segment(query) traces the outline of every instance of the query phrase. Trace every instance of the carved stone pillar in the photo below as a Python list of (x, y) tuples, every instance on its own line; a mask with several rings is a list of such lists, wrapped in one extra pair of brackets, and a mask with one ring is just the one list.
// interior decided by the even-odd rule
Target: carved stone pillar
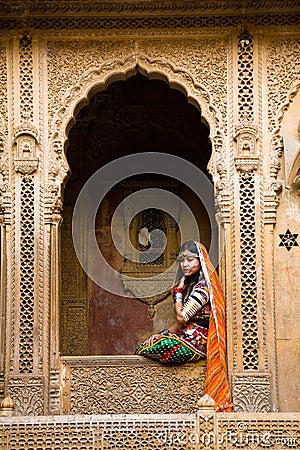
[(235, 206), (234, 218), (235, 222), (235, 273), (237, 282), (235, 288), (235, 305), (234, 320), (237, 327), (233, 334), (234, 347), (233, 356), (232, 390), (234, 407), (235, 411), (267, 412), (275, 407), (271, 392), (271, 378), (272, 366), (270, 362), (267, 347), (271, 342), (267, 343), (266, 326), (266, 307), (264, 283), (264, 245), (262, 192), (263, 186), (263, 160), (261, 151), (260, 132), (256, 124), (261, 122), (255, 93), (259, 90), (259, 71), (257, 67), (259, 63), (256, 52), (258, 44), (253, 42), (253, 38), (247, 31), (239, 36), (238, 48), (237, 71), (238, 90), (236, 116), (239, 124), (235, 127), (235, 180), (234, 184)]
[(8, 98), (10, 127), (7, 142), (9, 153), (8, 164), (9, 178), (11, 185), (11, 212), (5, 204), (8, 199), (6, 195), (2, 196), (4, 204), (5, 241), (4, 239), (6, 261), (4, 290), (6, 343), (4, 368), (5, 394), (10, 396), (14, 402), (16, 415), (39, 415), (45, 413), (45, 385), (47, 360), (43, 337), (45, 305), (42, 298), (43, 238), (42, 240), (43, 229), (40, 219), (41, 172), (42, 168), (40, 155), (41, 149), (41, 139), (39, 122), (40, 104), (33, 99), (38, 98), (40, 82), (34, 73), (34, 62), (37, 62), (37, 42), (28, 37), (24, 42), (16, 38), (9, 44), (8, 72), (12, 81)]
[(38, 333), (40, 318), (39, 304), (36, 295), (37, 291), (38, 273), (36, 269), (38, 258), (38, 244), (35, 238), (36, 230), (38, 226), (37, 209), (37, 199), (39, 195), (39, 184), (37, 172), (38, 166), (37, 150), (38, 144), (36, 131), (34, 127), (24, 124), (17, 129), (14, 134), (15, 197), (16, 197), (15, 214), (16, 221), (15, 236), (16, 271), (15, 276), (15, 298), (10, 316), (12, 331), (14, 338), (12, 342), (13, 349), (12, 370), (9, 377), (8, 386), (8, 391), (16, 406), (16, 414), (42, 414), (43, 407), (44, 378), (40, 371), (41, 361)]
[[(49, 413), (54, 414), (59, 414), (60, 403), (59, 392), (60, 388), (59, 381), (59, 342), (60, 320), (59, 295), (60, 295), (60, 277), (54, 274), (60, 274), (60, 229), (62, 221), (61, 210), (56, 201), (53, 203), (53, 198), (49, 196), (45, 198), (48, 199), (45, 217), (45, 225), (46, 231), (45, 246), (48, 250), (47, 254), (47, 258), (49, 265), (49, 276), (47, 285), (50, 296), (50, 302), (49, 309), (50, 321), (48, 331), (49, 335), (47, 340), (49, 345), (50, 365), (49, 369), (50, 373), (48, 399), (49, 397)], [(53, 186), (51, 183), (48, 187), (48, 194), (53, 193)]]
[(49, 296), (49, 328), (46, 337), (49, 348), (49, 360), (50, 366), (48, 367), (49, 373), (48, 410), (50, 414), (59, 414), (60, 408), (60, 339), (61, 327), (60, 306), (61, 284), (61, 258), (60, 254), (61, 246), (61, 237), (62, 211), (63, 204), (62, 195), (62, 190), (68, 171), (68, 166), (63, 151), (63, 146), (62, 141), (54, 134), (52, 144), (52, 157), (49, 162), (48, 173), (44, 198), (45, 202), (44, 216), (46, 233), (45, 236), (45, 249), (47, 249), (46, 260), (48, 265), (45, 283)]

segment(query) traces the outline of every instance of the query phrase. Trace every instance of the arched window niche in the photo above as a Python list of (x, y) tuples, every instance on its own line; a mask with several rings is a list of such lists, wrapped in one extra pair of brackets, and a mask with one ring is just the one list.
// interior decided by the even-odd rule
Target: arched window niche
[[(196, 166), (210, 179), (207, 168), (212, 152), (208, 127), (202, 119), (200, 110), (189, 102), (185, 94), (162, 80), (150, 79), (138, 72), (126, 80), (114, 81), (105, 89), (91, 95), (88, 103), (79, 108), (74, 122), (68, 132), (68, 146), (66, 154), (71, 173), (64, 189), (63, 217), (61, 235), (60, 351), (62, 355), (132, 355), (135, 346), (152, 333), (163, 329), (174, 319), (172, 301), (169, 290), (155, 295), (155, 286), (144, 283), (141, 290), (149, 289), (149, 297), (139, 297), (140, 283), (128, 284), (128, 278), (139, 276), (150, 280), (153, 275), (163, 272), (174, 262), (181, 242), (180, 231), (175, 219), (166, 212), (145, 206), (129, 223), (129, 237), (132, 247), (143, 253), (149, 249), (151, 231), (159, 229), (166, 235), (165, 250), (160, 252), (164, 244), (159, 237), (152, 245), (160, 256), (153, 258), (132, 262), (125, 247), (123, 255), (114, 246), (111, 230), (113, 214), (122, 201), (143, 189), (153, 188), (166, 191), (180, 198), (191, 210), (196, 220), (202, 242), (209, 247), (211, 235), (210, 221), (202, 202), (192, 190), (182, 182), (173, 178), (152, 173), (137, 174), (123, 179), (111, 188), (99, 205), (95, 225), (96, 238), (101, 252), (109, 264), (113, 267), (115, 275), (111, 280), (112, 293), (92, 281), (81, 267), (76, 255), (72, 239), (72, 216), (76, 200), (85, 183), (96, 171), (112, 161), (127, 155), (151, 152), (166, 153), (180, 157)], [(130, 213), (130, 204), (123, 208), (124, 220), (117, 224), (121, 241), (126, 216)], [(82, 240), (86, 239), (90, 230), (82, 230)], [(88, 254), (89, 263), (93, 264), (94, 255)], [(132, 296), (127, 296), (129, 289)]]

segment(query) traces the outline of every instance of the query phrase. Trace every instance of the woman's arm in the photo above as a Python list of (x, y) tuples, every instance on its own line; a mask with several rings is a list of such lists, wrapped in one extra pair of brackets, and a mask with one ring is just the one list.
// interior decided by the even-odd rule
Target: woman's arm
[(186, 323), (199, 313), (204, 306), (208, 303), (209, 299), (209, 292), (206, 283), (202, 281), (195, 285), (191, 293), (186, 300), (184, 305), (181, 310), (181, 314), (183, 318), (184, 323)]
[[(166, 335), (170, 333), (170, 334), (178, 332), (182, 327), (184, 325), (184, 321), (181, 312), (182, 306), (182, 302), (178, 301), (175, 301), (174, 307), (177, 321), (170, 325), (167, 329), (160, 333), (156, 334), (154, 334), (145, 341), (144, 340), (143, 344), (151, 346), (155, 340), (159, 339), (162, 335), (166, 334)], [(184, 283), (185, 277), (182, 277), (176, 289), (178, 291), (182, 291), (184, 287)]]
[(180, 329), (185, 323), (182, 314), (182, 310), (183, 306), (182, 303), (178, 302), (176, 302), (174, 306), (177, 321), (178, 329)]
[(174, 306), (177, 322), (178, 328), (177, 332), (185, 323), (182, 314), (182, 313), (183, 304), (182, 303), (185, 278), (185, 276), (183, 276), (177, 286), (174, 292)]

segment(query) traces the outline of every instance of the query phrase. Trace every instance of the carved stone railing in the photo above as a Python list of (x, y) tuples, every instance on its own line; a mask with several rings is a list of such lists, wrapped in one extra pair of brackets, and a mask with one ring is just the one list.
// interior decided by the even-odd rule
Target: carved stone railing
[(180, 366), (162, 365), (157, 362), (138, 356), (105, 356), (61, 357), (61, 383), (62, 387), (61, 406), (61, 412), (65, 414), (139, 414), (148, 413), (155, 414), (197, 412), (197, 402), (203, 394), (206, 366), (205, 362), (191, 363)]
[(0, 441), (2, 449), (19, 450), (26, 448), (33, 450), (64, 449), (113, 450), (120, 449), (192, 450), (209, 449), (221, 450), (240, 449), (300, 449), (300, 413), (240, 413), (215, 413), (211, 410), (201, 410), (194, 414), (92, 415), (74, 415), (27, 417), (6, 417), (0, 418)]

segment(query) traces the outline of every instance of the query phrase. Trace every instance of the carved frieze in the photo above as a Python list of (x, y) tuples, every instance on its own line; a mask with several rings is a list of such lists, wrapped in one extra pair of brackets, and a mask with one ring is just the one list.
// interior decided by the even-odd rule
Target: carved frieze
[[(226, 57), (227, 53), (227, 44), (226, 37), (215, 39), (172, 39), (161, 41), (150, 40), (138, 42), (140, 50), (149, 58), (153, 60), (159, 58), (164, 60), (168, 54), (168, 60), (175, 66), (177, 66), (176, 71), (184, 71), (192, 76), (197, 86), (198, 83), (200, 90), (202, 86), (210, 93), (212, 106), (222, 115), (222, 119), (226, 123), (227, 89), (227, 61)], [(206, 57), (209, 53), (209, 58)]]
[(6, 49), (0, 42), (0, 90), (1, 94), (0, 111), (0, 128), (2, 132), (6, 131), (7, 127), (7, 60)]
[[(134, 43), (131, 41), (120, 41), (114, 42), (106, 41), (90, 40), (84, 41), (84, 40), (69, 42), (67, 46), (64, 40), (58, 41), (49, 40), (47, 44), (48, 62), (49, 115), (48, 113), (50, 123), (58, 107), (63, 102), (63, 98), (76, 84), (79, 89), (78, 82), (82, 75), (90, 69), (98, 69), (98, 74), (100, 74), (100, 68), (105, 61), (111, 61), (122, 58), (126, 54), (130, 54), (134, 49)], [(63, 145), (58, 140), (57, 144), (53, 143), (54, 149), (63, 149)]]
[[(177, 73), (178, 83), (182, 80), (183, 85), (187, 81), (194, 86), (187, 92), (195, 98), (200, 94), (206, 103), (209, 103), (211, 108), (222, 110), (223, 120), (226, 115), (226, 76), (226, 42), (222, 40), (182, 40), (174, 39), (167, 43), (154, 40), (140, 41), (136, 44), (132, 41), (101, 42), (97, 41), (83, 41), (70, 43), (67, 47), (63, 41), (59, 42), (49, 41), (48, 57), (49, 90), (51, 94), (49, 108), (49, 120), (53, 117), (59, 104), (69, 105), (74, 98), (74, 92), (78, 97), (81, 87), (91, 85), (93, 78), (95, 84), (104, 78), (105, 73), (117, 70), (117, 62), (119, 59), (119, 69), (124, 73), (129, 62), (133, 58), (136, 64), (140, 61), (147, 68), (147, 72), (169, 73), (168, 78), (175, 81), (173, 73)], [(207, 46), (212, 57), (209, 61), (206, 56)], [(104, 64), (106, 61), (115, 61), (114, 63)], [(168, 62), (164, 56), (168, 54)], [(97, 71), (95, 67), (95, 59), (97, 63)]]
[[(223, 15), (230, 14), (235, 14), (240, 15), (240, 10), (241, 6), (239, 0), (228, 0), (216, 3), (209, 1), (200, 2), (192, 0), (187, 4), (181, 1), (167, 3), (162, 0), (156, 1), (155, 3), (144, 1), (137, 3), (133, 1), (125, 0), (112, 1), (108, 4), (99, 1), (95, 1), (78, 5), (76, 2), (62, 1), (58, 4), (47, 3), (46, 5), (37, 3), (33, 3), (28, 5), (23, 5), (23, 1), (15, 0), (1, 5), (1, 12), (5, 18), (14, 18), (22, 12), (37, 17), (60, 17), (64, 12), (68, 17), (81, 16), (83, 15), (92, 17), (98, 14), (104, 16), (119, 16), (123, 13), (134, 15), (148, 16), (150, 13), (158, 17), (165, 16), (171, 16), (174, 14), (187, 16), (191, 13), (196, 16), (211, 13)], [(290, 1), (277, 0), (270, 2), (266, 0), (261, 0), (259, 3), (254, 0), (249, 0), (243, 6), (245, 14), (253, 15), (254, 13), (270, 12), (275, 15), (283, 11), (288, 14), (296, 11), (298, 4), (296, 0)]]
[(193, 412), (197, 410), (197, 401), (203, 394), (205, 374), (205, 362), (188, 364), (181, 366), (164, 366), (141, 357), (135, 356), (126, 356), (124, 357), (110, 357), (62, 358), (63, 394), (63, 403), (64, 413), (79, 414), (104, 414), (117, 413), (121, 414), (158, 413), (180, 413)]
[[(52, 192), (56, 202), (60, 202), (61, 196), (60, 186), (66, 178), (69, 168), (64, 154), (65, 132), (79, 99), (85, 102), (89, 91), (97, 86), (104, 88), (109, 77), (114, 78), (122, 73), (121, 78), (127, 73), (135, 73), (139, 70), (147, 74), (159, 74), (179, 85), (185, 86), (188, 97), (195, 99), (201, 107), (203, 117), (211, 124), (211, 138), (215, 152), (212, 161), (221, 157), (222, 149), (220, 142), (224, 143), (223, 130), (216, 126), (222, 122), (222, 115), (219, 110), (223, 108), (223, 119), (225, 115), (226, 93), (226, 83), (224, 75), (226, 64), (226, 48), (223, 40), (219, 45), (214, 40), (209, 44), (216, 59), (214, 65), (207, 65), (206, 55), (198, 49), (195, 41), (190, 48), (196, 53), (189, 58), (194, 63), (188, 67), (190, 71), (199, 72), (198, 83), (188, 71), (188, 68), (179, 69), (171, 63), (171, 58), (167, 61), (164, 53), (161, 49), (162, 42), (154, 41), (147, 44), (140, 43), (137, 47), (130, 41), (114, 42), (113, 44), (81, 41), (66, 47), (63, 43), (49, 43), (49, 52), (48, 65), (50, 97), (53, 101), (49, 106), (49, 118), (53, 117), (51, 125), (51, 170), (48, 187), (50, 204)], [(183, 42), (172, 42), (170, 48), (163, 48), (176, 60), (181, 45), (182, 49), (182, 58), (181, 65), (186, 65), (183, 50)], [(223, 176), (226, 170), (224, 162), (217, 168)], [(212, 173), (216, 173), (215, 164), (211, 162), (210, 169)], [(216, 48), (221, 45), (222, 58)], [(148, 52), (155, 54), (155, 58), (148, 57)], [(94, 67), (94, 60), (98, 60), (98, 68)], [(211, 95), (208, 89), (212, 89), (216, 95)], [(216, 68), (221, 64), (221, 68), (218, 72)], [(105, 58), (112, 62), (103, 62)], [(203, 64), (198, 63), (202, 57)], [(83, 66), (85, 71), (80, 75)], [(189, 45), (188, 40), (184, 45)], [(161, 54), (161, 58), (156, 57)], [(134, 53), (130, 54), (133, 49)]]
[[(38, 20), (40, 29), (57, 29), (61, 28), (74, 29), (84, 29), (143, 28), (176, 28), (231, 27), (238, 26), (241, 21), (241, 3), (236, 0), (231, 0), (216, 2), (207, 1), (201, 2), (191, 1), (187, 3), (182, 1), (170, 2), (156, 1), (155, 3), (147, 1), (137, 2), (125, 0), (121, 1), (104, 2), (96, 1), (80, 4), (64, 0), (53, 6), (52, 2), (27, 4), (16, 0), (5, 3), (1, 6), (1, 14), (6, 19), (1, 22), (2, 29), (21, 29), (24, 24), (24, 17), (26, 17), (26, 26), (30, 29), (34, 29)], [(278, 25), (282, 24), (291, 25), (299, 23), (297, 1), (269, 2), (265, 0), (260, 2), (251, 1), (243, 4), (243, 9), (247, 15), (247, 21), (252, 25)]]

